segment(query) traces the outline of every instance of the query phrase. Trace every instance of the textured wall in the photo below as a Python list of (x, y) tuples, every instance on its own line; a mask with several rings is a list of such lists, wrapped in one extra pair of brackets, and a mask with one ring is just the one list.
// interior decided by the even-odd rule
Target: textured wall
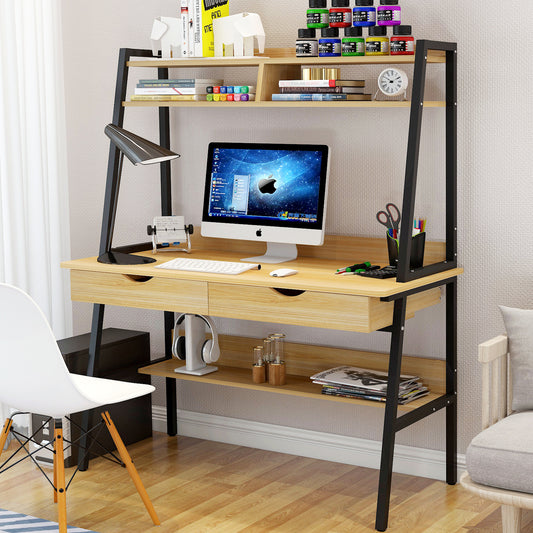
[[(533, 308), (530, 273), (521, 268), (533, 259), (530, 237), (532, 193), (531, 181), (533, 108), (528, 90), (533, 81), (528, 52), (533, 44), (529, 25), (533, 15), (533, 5), (527, 0), (506, 2), (505, 16), (516, 40), (511, 44), (503, 40), (501, 1), (467, 2), (456, 0), (425, 2), (402, 0), (402, 20), (412, 25), (415, 38), (457, 41), (459, 50), (458, 133), (459, 264), (466, 269), (459, 282), (459, 451), (463, 453), (470, 439), (480, 428), (480, 374), (476, 359), (477, 343), (504, 331), (497, 304)], [(174, 213), (185, 215), (188, 222), (199, 223), (207, 142), (216, 140), (325, 142), (333, 148), (327, 226), (330, 233), (376, 236), (381, 230), (373, 215), (387, 200), (401, 204), (408, 120), (408, 110), (295, 109), (291, 110), (213, 109), (180, 109), (171, 112), (172, 147), (183, 156), (173, 163)], [(177, 1), (63, 1), (68, 122), (72, 255), (75, 259), (97, 253), (108, 147), (102, 128), (111, 120), (118, 47), (147, 47), (153, 16), (175, 14)], [(179, 389), (179, 408), (379, 440), (383, 411), (225, 388), (184, 383)], [(443, 239), (444, 110), (428, 109), (424, 115), (416, 215), (429, 217), (429, 239)], [(145, 241), (144, 228), (160, 208), (156, 168), (135, 168), (125, 163), (114, 244)], [(388, 334), (362, 334), (216, 319), (221, 332), (258, 336), (283, 329), (290, 341), (388, 351)], [(304, 26), (307, 0), (257, 2), (230, 0), (231, 14), (246, 10), (261, 13), (267, 36), (267, 46), (293, 46), (297, 28)], [(405, 354), (444, 357), (444, 305), (439, 305), (407, 322)], [(151, 330), (153, 355), (162, 354), (161, 313), (107, 308), (105, 325)], [(443, 414), (439, 413), (400, 433), (397, 442), (432, 449), (444, 449)], [(156, 111), (152, 109), (126, 110), (125, 127), (153, 140), (157, 139)], [(442, 95), (443, 66), (429, 68), (427, 96), (434, 99)], [(75, 304), (74, 322), (77, 333), (89, 331), (91, 305)], [(362, 76), (373, 91), (379, 67), (345, 70), (344, 76)], [(225, 72), (227, 79), (252, 82), (256, 75), (243, 68)], [(155, 404), (164, 404), (163, 384), (159, 381)], [(147, 77), (141, 70), (132, 76)]]

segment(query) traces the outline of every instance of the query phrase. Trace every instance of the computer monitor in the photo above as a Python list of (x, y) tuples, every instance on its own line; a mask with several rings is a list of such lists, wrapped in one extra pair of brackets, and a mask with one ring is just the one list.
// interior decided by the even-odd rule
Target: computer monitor
[(328, 173), (328, 147), (324, 145), (211, 142), (208, 148), (208, 152), (201, 234), (210, 237), (239, 239), (264, 242), (268, 245), (265, 255), (241, 260), (271, 263), (289, 261), (297, 257), (296, 244), (322, 245), (324, 238)]

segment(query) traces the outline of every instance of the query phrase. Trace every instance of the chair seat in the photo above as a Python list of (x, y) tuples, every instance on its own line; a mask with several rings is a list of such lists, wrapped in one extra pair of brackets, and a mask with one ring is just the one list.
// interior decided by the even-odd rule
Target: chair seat
[(128, 382), (107, 379), (74, 374), (70, 374), (71, 377), (79, 391), (85, 397), (101, 406), (103, 405), (117, 403), (146, 395), (151, 393), (156, 389), (152, 385)]
[(483, 485), (527, 493), (533, 493), (533, 411), (525, 411), (510, 415), (484, 430), (471, 441), (466, 454), (466, 466), (471, 479), (475, 482)]

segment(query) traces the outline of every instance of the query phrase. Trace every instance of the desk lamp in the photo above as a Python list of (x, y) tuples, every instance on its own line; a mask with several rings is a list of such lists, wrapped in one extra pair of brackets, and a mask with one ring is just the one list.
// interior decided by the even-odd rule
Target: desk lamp
[(111, 250), (111, 244), (113, 235), (122, 167), (124, 155), (135, 165), (145, 165), (164, 162), (180, 157), (180, 155), (112, 124), (105, 126), (104, 132), (110, 139), (112, 143), (110, 149), (115, 153), (110, 153), (110, 162), (114, 160), (114, 165), (108, 170), (100, 246), (100, 254), (97, 260), (101, 263), (129, 265), (151, 263), (156, 259)]

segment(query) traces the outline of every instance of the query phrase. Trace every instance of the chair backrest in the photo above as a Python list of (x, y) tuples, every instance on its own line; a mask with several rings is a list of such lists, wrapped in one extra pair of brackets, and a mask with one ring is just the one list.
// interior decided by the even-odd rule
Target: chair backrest
[(0, 401), (19, 410), (51, 416), (57, 418), (87, 407), (87, 400), (75, 387), (57, 344), (56, 340), (45, 316), (32, 298), (16, 287), (0, 283)]
[(483, 364), (482, 371), (482, 430), (486, 428), (505, 417), (511, 413), (511, 401), (512, 389), (511, 374), (509, 370), (508, 339), (505, 335), (501, 335), (478, 345), (478, 360)]

